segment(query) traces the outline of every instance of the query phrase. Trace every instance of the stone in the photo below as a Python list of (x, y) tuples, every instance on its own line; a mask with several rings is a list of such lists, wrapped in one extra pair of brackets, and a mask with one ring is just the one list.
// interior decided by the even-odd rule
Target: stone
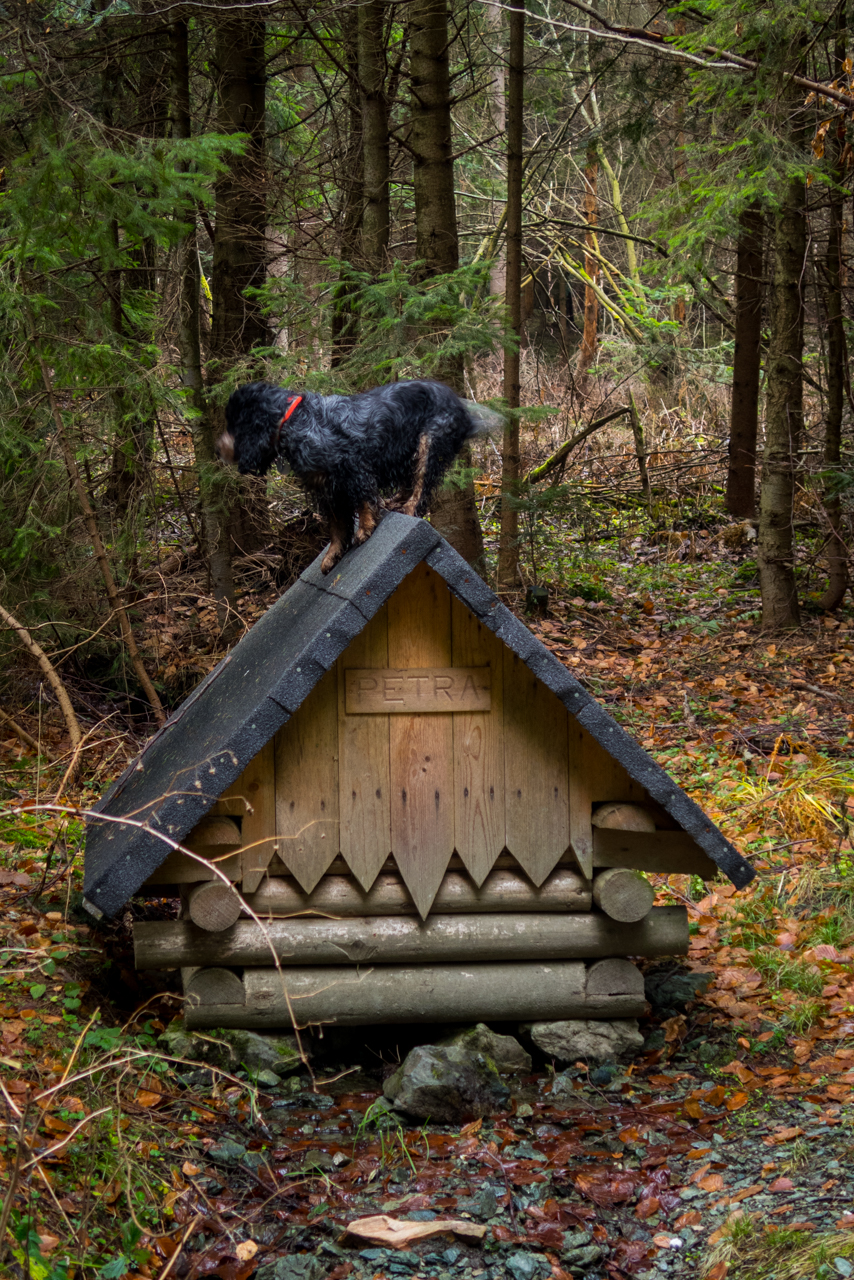
[(231, 1164), (236, 1163), (244, 1158), (247, 1153), (246, 1147), (241, 1144), (228, 1139), (224, 1139), (208, 1148), (207, 1154), (211, 1158), (222, 1163)]
[(571, 1249), (564, 1248), (561, 1253), (561, 1260), (569, 1266), (578, 1267), (588, 1267), (599, 1261), (602, 1256), (602, 1249), (595, 1245), (590, 1245)]
[(198, 1033), (188, 1030), (181, 1018), (173, 1021), (159, 1037), (169, 1056), (203, 1062), (230, 1071), (241, 1065), (255, 1078), (262, 1072), (274, 1073), (277, 1079), (299, 1070), (303, 1067), (296, 1038), (292, 1035), (262, 1035), (254, 1031), (229, 1029), (207, 1030)]
[(291, 1254), (262, 1265), (254, 1274), (253, 1280), (322, 1280), (327, 1272), (327, 1265), (311, 1254)]
[(509, 1091), (503, 1083), (493, 1063), (483, 1054), (473, 1054), (458, 1045), (418, 1046), (410, 1052), (404, 1062), (385, 1083), (384, 1093), (395, 1108), (413, 1116), (440, 1124), (455, 1124), (468, 1118), (493, 1114), (505, 1107), (509, 1099)]
[(644, 1044), (636, 1019), (615, 1019), (611, 1020), (574, 1020), (525, 1024), (524, 1029), (542, 1052), (559, 1061), (572, 1063), (579, 1061), (613, 1062), (622, 1055), (637, 1052)]
[(509, 1254), (504, 1261), (504, 1266), (507, 1272), (516, 1280), (535, 1280), (539, 1277), (543, 1277), (551, 1273), (551, 1267), (545, 1258), (540, 1255), (524, 1251), (518, 1250)]
[(655, 968), (645, 975), (645, 995), (656, 1015), (673, 1016), (684, 1011), (686, 1006), (709, 988), (713, 980), (713, 975), (709, 973), (696, 973), (681, 967), (664, 966)]
[(474, 1026), (462, 1029), (446, 1039), (439, 1041), (440, 1045), (457, 1045), (472, 1053), (481, 1053), (492, 1061), (499, 1072), (514, 1073), (529, 1073), (532, 1068), (532, 1061), (530, 1056), (513, 1036), (500, 1034), (492, 1031), (482, 1022)]

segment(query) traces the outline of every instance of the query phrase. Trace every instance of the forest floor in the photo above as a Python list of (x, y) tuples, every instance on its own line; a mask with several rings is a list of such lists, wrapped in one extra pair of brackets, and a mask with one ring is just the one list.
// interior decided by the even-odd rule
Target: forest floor
[[(540, 1058), (531, 1077), (516, 1081), (506, 1112), (459, 1128), (374, 1126), (364, 1117), (392, 1064), (414, 1039), (398, 1029), (311, 1043), (311, 1066), (276, 1087), (166, 1057), (158, 1037), (181, 1008), (176, 990), (147, 985), (131, 964), (130, 916), (101, 928), (81, 912), (82, 829), (78, 814), (140, 747), (131, 731), (93, 737), (78, 787), (51, 809), (60, 772), (37, 767), (32, 753), (10, 734), (0, 742), (0, 1073), (7, 1128), (0, 1144), (0, 1272), (49, 1280), (220, 1276), (224, 1280), (311, 1280), (403, 1276), (546, 1278), (627, 1276), (802, 1280), (854, 1275), (854, 862), (847, 816), (854, 811), (854, 613), (810, 614), (799, 632), (770, 638), (759, 631), (753, 561), (707, 534), (657, 542), (640, 537), (595, 556), (581, 546), (557, 563), (544, 554), (539, 575), (552, 589), (547, 613), (525, 620), (710, 814), (760, 872), (748, 890), (661, 876), (658, 901), (686, 904), (693, 934), (685, 969), (712, 974), (712, 985), (691, 1004), (653, 1009), (643, 1024), (645, 1051), (620, 1069), (571, 1065), (558, 1093), (553, 1065)], [(191, 685), (217, 657), (209, 609), (183, 603), (192, 590), (192, 567), (177, 557), (170, 607), (143, 619), (142, 629), (158, 636), (161, 682)], [(379, 1213), (416, 1225), (455, 1218), (468, 1229), (398, 1248), (344, 1234), (348, 1224)], [(246, 571), (243, 614), (250, 623), (278, 592), (268, 565), (257, 559)], [(41, 739), (60, 751), (60, 727)]]

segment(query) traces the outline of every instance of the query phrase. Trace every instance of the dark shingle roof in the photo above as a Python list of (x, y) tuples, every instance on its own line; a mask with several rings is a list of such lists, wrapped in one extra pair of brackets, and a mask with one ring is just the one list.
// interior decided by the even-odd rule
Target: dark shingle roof
[[(346, 556), (332, 575), (322, 576), (319, 557), (188, 698), (117, 781), (97, 807), (105, 816), (145, 823), (177, 842), (182, 839), (303, 701), (315, 685), (419, 561), (425, 560), (464, 604), (527, 664), (538, 679), (553, 691), (588, 730), (707, 853), (738, 888), (751, 881), (755, 872), (701, 810), (616, 722), (548, 649), (504, 606), (465, 561), (424, 521), (389, 513), (369, 541)], [(87, 904), (106, 915), (114, 915), (166, 858), (171, 847), (148, 830), (92, 817), (87, 838), (84, 890)]]

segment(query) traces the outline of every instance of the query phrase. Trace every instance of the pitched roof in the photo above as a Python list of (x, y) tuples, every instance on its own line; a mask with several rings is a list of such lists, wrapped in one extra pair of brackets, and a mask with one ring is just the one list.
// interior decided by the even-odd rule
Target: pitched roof
[(319, 557), (208, 676), (150, 741), (96, 807), (105, 818), (89, 819), (84, 884), (86, 905), (97, 914), (113, 915), (160, 866), (172, 849), (156, 832), (179, 842), (295, 711), (326, 672), (416, 565), (424, 560), (445, 582), (450, 590), (552, 690), (582, 725), (677, 822), (740, 889), (756, 874), (700, 808), (606, 711), (563, 665), (501, 602), (464, 560), (424, 521), (398, 514), (387, 514), (369, 541), (346, 555), (332, 575), (321, 575)]

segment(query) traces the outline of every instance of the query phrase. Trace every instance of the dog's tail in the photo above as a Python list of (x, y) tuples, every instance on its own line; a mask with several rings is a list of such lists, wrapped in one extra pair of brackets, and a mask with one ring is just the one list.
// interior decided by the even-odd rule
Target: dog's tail
[(480, 435), (496, 434), (502, 432), (505, 427), (504, 417), (499, 413), (489, 408), (469, 400), (465, 400), (464, 403), (471, 420), (471, 426), (465, 439), (470, 439)]

